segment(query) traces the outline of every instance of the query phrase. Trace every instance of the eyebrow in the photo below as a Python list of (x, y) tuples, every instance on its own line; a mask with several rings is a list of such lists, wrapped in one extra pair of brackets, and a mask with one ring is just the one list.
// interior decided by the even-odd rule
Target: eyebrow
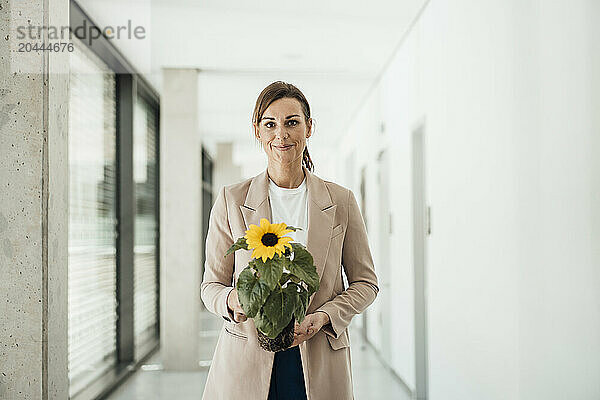
[[(288, 119), (294, 117), (300, 117), (300, 115), (296, 114), (292, 115), (290, 115), (285, 118)], [(264, 119), (268, 119), (275, 120), (275, 118), (271, 117), (262, 117), (261, 120)]]

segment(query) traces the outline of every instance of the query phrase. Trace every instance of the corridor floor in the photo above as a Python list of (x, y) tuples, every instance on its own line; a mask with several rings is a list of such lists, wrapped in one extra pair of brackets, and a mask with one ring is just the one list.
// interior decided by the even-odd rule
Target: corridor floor
[[(160, 350), (158, 351), (135, 373), (109, 396), (107, 400), (200, 400), (203, 390), (208, 371), (208, 367), (196, 372), (172, 372), (162, 370)], [(364, 342), (359, 332), (351, 327), (350, 333), (355, 400), (409, 400), (410, 396), (404, 386), (380, 361), (370, 346)], [(210, 360), (214, 351), (221, 322), (218, 318), (208, 313), (203, 313), (201, 326), (210, 330), (201, 331), (201, 360)]]

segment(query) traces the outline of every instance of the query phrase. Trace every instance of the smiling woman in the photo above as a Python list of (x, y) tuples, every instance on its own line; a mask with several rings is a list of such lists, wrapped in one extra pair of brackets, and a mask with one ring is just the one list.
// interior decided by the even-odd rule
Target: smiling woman
[[(268, 157), (269, 163), (279, 164), (278, 168), (274, 166), (270, 171), (283, 167), (284, 170), (301, 157), (302, 163), (308, 170), (313, 171), (314, 167), (305, 142), (312, 134), (313, 121), (311, 117), (309, 104), (302, 92), (293, 85), (282, 82), (275, 82), (263, 90), (257, 100), (253, 116), (253, 124), (255, 136), (262, 146)], [(287, 187), (297, 187), (300, 183), (295, 184)]]
[[(204, 390), (204, 399), (293, 400), (325, 400), (336, 399), (345, 400), (353, 398), (349, 342), (347, 328), (353, 316), (363, 311), (373, 302), (378, 292), (378, 284), (368, 243), (365, 226), (357, 203), (352, 191), (338, 184), (321, 179), (312, 173), (314, 166), (305, 143), (312, 134), (313, 124), (308, 103), (301, 91), (293, 85), (279, 81), (268, 85), (259, 95), (254, 110), (252, 123), (255, 137), (260, 143), (268, 159), (267, 169), (257, 176), (222, 188), (211, 211), (207, 240), (205, 272), (201, 288), (202, 298), (208, 310), (223, 317), (227, 321), (221, 331)], [(269, 257), (271, 253), (236, 252), (223, 257), (236, 238), (250, 231), (248, 238), (257, 246), (275, 250), (277, 235), (268, 236), (257, 230), (262, 218), (274, 224), (285, 223), (300, 229), (289, 233), (292, 247), (304, 246), (312, 256), (320, 284), (308, 301), (302, 321), (294, 326), (294, 337), (291, 347), (273, 353), (262, 349), (258, 336), (253, 313), (246, 314), (240, 304), (236, 283), (245, 280), (244, 272), (254, 256)], [(350, 285), (344, 289), (342, 282), (342, 264)], [(249, 293), (241, 291), (242, 299)], [(255, 233), (249, 228), (256, 224)]]

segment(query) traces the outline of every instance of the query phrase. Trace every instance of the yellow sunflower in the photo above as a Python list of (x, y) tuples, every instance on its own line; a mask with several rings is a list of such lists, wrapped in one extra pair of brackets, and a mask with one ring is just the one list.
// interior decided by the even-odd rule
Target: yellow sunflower
[(275, 252), (280, 256), (285, 250), (285, 246), (292, 248), (290, 242), (292, 238), (283, 236), (293, 230), (287, 229), (286, 223), (272, 224), (265, 218), (261, 218), (259, 226), (251, 224), (244, 237), (246, 238), (248, 249), (253, 249), (252, 258), (262, 258), (263, 262), (274, 257)]

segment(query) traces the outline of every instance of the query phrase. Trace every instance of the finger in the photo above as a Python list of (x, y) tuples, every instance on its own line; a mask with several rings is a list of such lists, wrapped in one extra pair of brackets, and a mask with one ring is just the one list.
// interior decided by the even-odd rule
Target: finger
[(244, 308), (239, 307), (235, 309), (235, 312), (240, 315), (245, 315), (245, 313), (243, 309)]
[(242, 322), (247, 320), (247, 316), (244, 313), (236, 312), (235, 317), (237, 318), (235, 318), (237, 322)]

